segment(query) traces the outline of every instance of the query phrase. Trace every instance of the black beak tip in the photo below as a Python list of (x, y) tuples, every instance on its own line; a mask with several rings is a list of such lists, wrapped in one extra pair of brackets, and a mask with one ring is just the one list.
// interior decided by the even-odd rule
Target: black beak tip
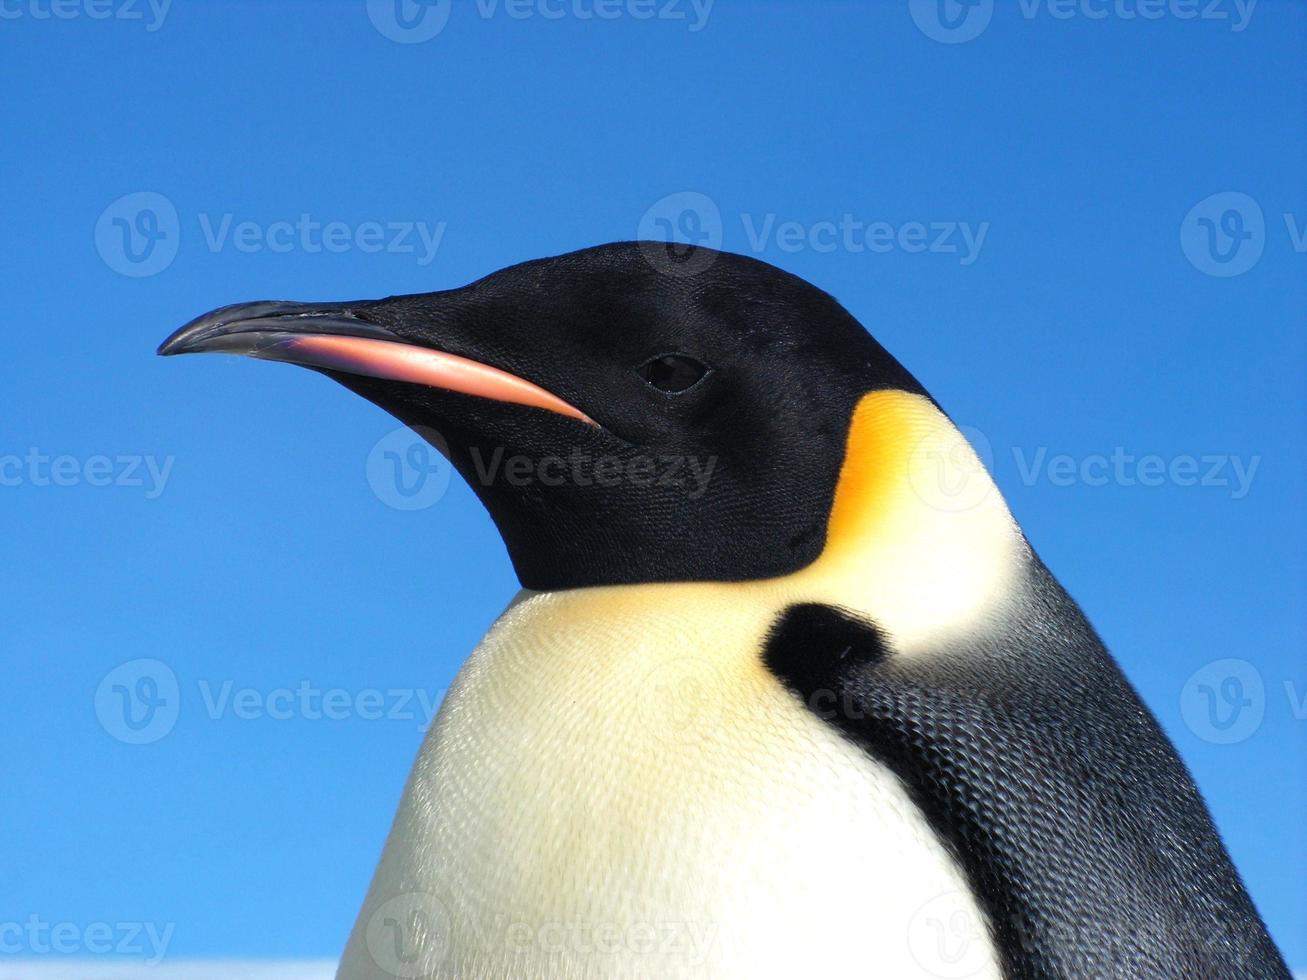
[(171, 356), (184, 352), (185, 345), (184, 334), (187, 328), (183, 327), (175, 332), (158, 345), (155, 353), (159, 356)]
[(188, 322), (176, 330), (158, 345), (156, 352), (159, 356), (171, 356), (184, 353), (191, 349), (195, 340), (204, 333), (211, 333), (221, 325), (221, 319), (215, 315), (221, 312), (216, 310)]
[(167, 357), (204, 349), (199, 342), (217, 333), (220, 327), (210, 322), (205, 322), (211, 315), (206, 315), (184, 325), (175, 331), (159, 344), (156, 350), (157, 355)]
[(261, 301), (252, 303), (232, 304), (215, 309), (193, 319), (175, 331), (158, 346), (156, 353), (160, 356), (169, 356), (204, 350), (203, 342), (230, 330), (235, 324), (270, 315), (276, 316), (291, 310), (298, 310), (302, 304)]
[(219, 350), (238, 353), (242, 351), (229, 340), (234, 334), (252, 335), (261, 331), (329, 333), (397, 340), (393, 333), (379, 326), (358, 318), (354, 310), (366, 304), (354, 303), (313, 304), (285, 301), (258, 301), (224, 306), (197, 317), (174, 332), (158, 346), (156, 354), (164, 356)]

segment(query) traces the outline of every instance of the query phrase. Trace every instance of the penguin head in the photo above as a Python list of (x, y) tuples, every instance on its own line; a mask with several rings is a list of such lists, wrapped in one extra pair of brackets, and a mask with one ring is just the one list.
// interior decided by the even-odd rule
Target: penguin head
[(326, 303), (256, 302), (220, 308), (185, 325), (160, 346), (160, 354), (220, 351), (301, 364), (325, 374), (410, 425), (450, 458), (495, 519), (522, 585), (535, 590), (664, 581), (736, 581), (781, 576), (801, 569), (821, 554), (855, 407), (864, 394), (886, 388), (924, 394), (916, 381), (833, 298), (797, 277), (757, 260), (712, 250), (645, 242), (607, 245), (509, 267), (462, 288), (369, 301)]

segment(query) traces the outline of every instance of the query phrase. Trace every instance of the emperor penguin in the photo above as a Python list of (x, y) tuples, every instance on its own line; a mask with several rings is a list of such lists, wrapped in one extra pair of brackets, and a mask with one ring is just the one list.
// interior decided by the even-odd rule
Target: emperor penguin
[(832, 296), (755, 258), (684, 246), (629, 241), (508, 267), (462, 288), (353, 303), (256, 302), (225, 307), (190, 322), (161, 345), (160, 354), (221, 351), (302, 365), (325, 374), (429, 437), (470, 484), (498, 527), (522, 588), (467, 659), (424, 740), (339, 969), (339, 978), (621, 977), (1280, 978), (1289, 977), (1183, 763), (1084, 615), (1033, 551), (975, 452), (929, 393)]

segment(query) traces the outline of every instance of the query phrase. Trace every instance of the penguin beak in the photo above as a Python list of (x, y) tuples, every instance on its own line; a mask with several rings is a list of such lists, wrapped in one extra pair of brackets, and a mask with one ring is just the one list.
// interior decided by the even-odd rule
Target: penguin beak
[(296, 364), (322, 370), (422, 385), (488, 399), (540, 408), (593, 425), (594, 421), (570, 403), (523, 378), (481, 362), (406, 341), (396, 333), (361, 318), (356, 309), (360, 304), (312, 304), (276, 301), (262, 301), (221, 307), (184, 325), (158, 347), (159, 356), (193, 353), (222, 352)]

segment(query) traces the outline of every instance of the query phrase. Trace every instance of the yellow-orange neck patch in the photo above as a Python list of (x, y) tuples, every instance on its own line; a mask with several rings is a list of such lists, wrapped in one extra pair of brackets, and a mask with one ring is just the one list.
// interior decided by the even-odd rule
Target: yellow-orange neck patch
[(905, 646), (936, 636), (942, 630), (970, 623), (1007, 590), (1020, 536), (1001, 496), (975, 452), (951, 421), (924, 396), (897, 390), (881, 390), (864, 395), (854, 411), (844, 460), (829, 520), (826, 546), (816, 562), (795, 577), (804, 581), (821, 580), (823, 591), (838, 593), (830, 597), (870, 613)]

